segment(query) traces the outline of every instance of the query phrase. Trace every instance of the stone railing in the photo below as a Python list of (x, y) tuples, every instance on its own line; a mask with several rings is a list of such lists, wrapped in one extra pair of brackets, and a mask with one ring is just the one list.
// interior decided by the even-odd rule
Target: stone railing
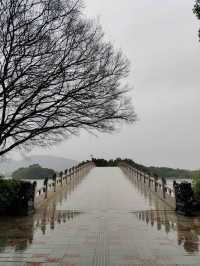
[(74, 166), (71, 168), (65, 170), (64, 173), (62, 171), (59, 175), (55, 176), (53, 180), (49, 179), (41, 188), (37, 189), (37, 185), (35, 190), (34, 207), (36, 209), (38, 208), (42, 205), (55, 195), (63, 190), (70, 184), (74, 182), (78, 178), (80, 178), (84, 176), (95, 166), (93, 162), (89, 162), (82, 165)]
[(159, 179), (155, 177), (149, 175), (141, 171), (136, 169), (128, 164), (123, 162), (119, 164), (119, 166), (126, 174), (132, 178), (136, 179), (139, 182), (143, 183), (149, 190), (155, 194), (162, 200), (167, 204), (173, 209), (175, 210), (176, 209), (176, 205), (175, 194), (174, 189), (166, 185), (165, 179)]

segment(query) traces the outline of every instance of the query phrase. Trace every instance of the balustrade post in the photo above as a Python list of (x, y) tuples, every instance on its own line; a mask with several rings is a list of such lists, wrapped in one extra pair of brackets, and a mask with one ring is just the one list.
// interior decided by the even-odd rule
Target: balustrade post
[(34, 206), (35, 208), (35, 204), (37, 195), (37, 181), (35, 181), (33, 182), (34, 194)]
[(158, 179), (158, 175), (156, 174), (154, 174), (154, 186), (155, 192), (157, 192), (157, 188), (158, 184), (157, 183)]
[(151, 185), (151, 176), (149, 174), (148, 179), (148, 186), (150, 189)]
[(71, 168), (69, 168), (69, 180), (71, 183)]
[(44, 183), (43, 183), (45, 190), (45, 200), (47, 198), (48, 194), (48, 178), (47, 176), (44, 180)]
[(166, 182), (165, 178), (162, 177), (161, 181), (162, 179), (162, 195), (164, 199), (166, 196), (166, 192), (165, 185), (166, 187)]
[(52, 178), (54, 183), (54, 193), (56, 190), (56, 176), (57, 178), (56, 173), (55, 175), (54, 173)]
[(63, 173), (62, 170), (59, 174), (61, 186), (63, 185)]
[(72, 166), (71, 171), (71, 175), (73, 181), (74, 173), (74, 166)]
[(157, 180), (154, 180), (154, 187), (156, 193), (157, 191)]
[(65, 169), (65, 177), (66, 183), (67, 185), (67, 181), (68, 169)]

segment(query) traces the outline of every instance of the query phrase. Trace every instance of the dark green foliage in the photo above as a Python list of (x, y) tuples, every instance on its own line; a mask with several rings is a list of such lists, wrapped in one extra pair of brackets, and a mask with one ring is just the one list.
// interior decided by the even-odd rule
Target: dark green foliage
[(33, 203), (34, 197), (34, 188), (32, 184), (28, 182), (23, 182), (16, 180), (0, 180), (0, 215), (6, 215), (4, 214), (14, 215), (18, 214), (19, 215), (21, 214), (26, 215), (28, 211), (28, 202), (30, 199)]
[(176, 169), (165, 167), (148, 167), (150, 173), (156, 173), (158, 176), (162, 177), (171, 178), (169, 177), (182, 178), (191, 178), (192, 176), (192, 171), (181, 169)]
[(93, 158), (92, 160), (95, 164), (97, 167), (117, 167), (119, 162), (120, 161), (122, 160), (118, 158), (114, 160), (113, 159), (107, 160), (100, 158), (101, 159)]
[(192, 185), (194, 193), (197, 198), (200, 198), (200, 175), (196, 176), (194, 176), (192, 182), (193, 180)]
[(25, 168), (20, 168), (13, 172), (12, 177), (15, 179), (42, 179), (46, 177), (51, 178), (55, 173), (55, 171), (51, 169), (46, 168), (42, 168), (39, 164), (35, 164)]
[(18, 197), (20, 189), (20, 182), (15, 180), (0, 180), (0, 209), (7, 208), (8, 208), (13, 205), (14, 202), (17, 201), (18, 201)]

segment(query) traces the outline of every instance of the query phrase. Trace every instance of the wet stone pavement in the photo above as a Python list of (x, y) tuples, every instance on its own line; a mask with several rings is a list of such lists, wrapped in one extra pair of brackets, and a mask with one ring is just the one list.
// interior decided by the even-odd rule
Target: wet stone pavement
[(122, 172), (119, 168), (94, 168), (87, 176), (80, 180), (78, 179), (70, 185), (68, 189), (34, 215), (29, 217), (21, 218), (1, 218), (0, 223), (0, 266), (74, 266), (78, 265), (89, 266), (149, 266), (200, 265), (200, 218), (188, 218), (177, 215), (141, 185), (136, 183)]

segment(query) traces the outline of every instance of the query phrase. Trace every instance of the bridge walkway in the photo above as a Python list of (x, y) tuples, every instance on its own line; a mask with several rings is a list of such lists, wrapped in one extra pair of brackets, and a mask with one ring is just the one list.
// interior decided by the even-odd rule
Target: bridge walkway
[(73, 266), (77, 265), (90, 266), (165, 266), (200, 265), (199, 239), (200, 235), (200, 218), (187, 218), (178, 216), (166, 205), (151, 193), (141, 184), (135, 183), (134, 179), (130, 179), (118, 168), (93, 168), (86, 177), (74, 181), (67, 189), (32, 216), (23, 218), (4, 218), (0, 220), (0, 266)]

